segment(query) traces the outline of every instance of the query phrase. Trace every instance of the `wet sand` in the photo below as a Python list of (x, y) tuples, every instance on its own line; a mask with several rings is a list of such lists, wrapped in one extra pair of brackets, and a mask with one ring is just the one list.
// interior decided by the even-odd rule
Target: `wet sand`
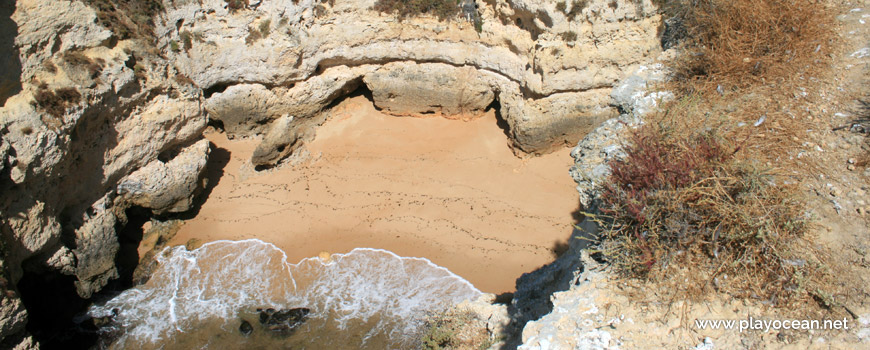
[(554, 247), (564, 243), (570, 235), (578, 200), (568, 169), (572, 163), (568, 148), (540, 157), (523, 160), (514, 156), (508, 146), (508, 138), (498, 126), (493, 111), (471, 121), (450, 120), (442, 118), (405, 118), (385, 115), (376, 110), (366, 98), (360, 96), (347, 99), (331, 110), (329, 120), (318, 129), (316, 139), (306, 146), (311, 156), (296, 164), (288, 164), (273, 170), (255, 172), (249, 161), (257, 140), (229, 140), (221, 133), (206, 134), (218, 149), (212, 153), (211, 177), (218, 179), (196, 216), (186, 222), (170, 244), (183, 244), (193, 237), (205, 241), (256, 238), (272, 243), (285, 251), (291, 263), (323, 252), (344, 253), (356, 247), (382, 248), (403, 256), (427, 258), (468, 280), (482, 291), (497, 293), (513, 291), (516, 278), (554, 260)]

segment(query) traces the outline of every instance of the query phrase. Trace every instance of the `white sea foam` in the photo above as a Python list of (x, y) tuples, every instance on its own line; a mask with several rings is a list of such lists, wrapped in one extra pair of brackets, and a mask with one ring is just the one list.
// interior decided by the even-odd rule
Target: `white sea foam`
[(116, 324), (124, 331), (118, 342), (161, 344), (178, 334), (197, 329), (204, 322), (217, 319), (226, 321), (221, 327), (230, 333), (237, 325), (240, 312), (263, 306), (278, 308), (306, 307), (312, 309), (312, 319), (326, 319), (339, 330), (362, 333), (358, 338), (361, 344), (371, 337), (380, 336), (395, 344), (407, 344), (407, 335), (414, 335), (428, 313), (441, 311), (464, 300), (476, 298), (481, 293), (467, 281), (426, 259), (402, 257), (386, 250), (358, 248), (346, 254), (335, 254), (328, 263), (316, 258), (307, 258), (296, 264), (288, 263), (285, 253), (273, 245), (256, 239), (240, 241), (219, 241), (206, 244), (192, 252), (180, 247), (170, 248), (158, 257), (159, 267), (147, 283), (124, 292), (103, 304), (90, 309), (89, 314), (96, 317), (108, 315), (117, 308)]

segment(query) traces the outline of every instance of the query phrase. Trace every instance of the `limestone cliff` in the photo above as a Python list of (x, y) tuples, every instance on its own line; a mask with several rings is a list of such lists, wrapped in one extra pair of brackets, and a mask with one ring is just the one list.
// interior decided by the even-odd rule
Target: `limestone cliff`
[(615, 8), (605, 1), (593, 1), (572, 18), (556, 9), (556, 2), (527, 4), (502, 1), (478, 3), (483, 25), (479, 34), (471, 23), (423, 18), (401, 21), (392, 16), (370, 11), (374, 0), (338, 1), (333, 4), (307, 1), (266, 1), (251, 5), (250, 9), (230, 11), (222, 0), (172, 4), (158, 32), (163, 46), (181, 45), (176, 54), (170, 56), (170, 65), (204, 89), (205, 108), (210, 118), (220, 121), (231, 136), (249, 136), (265, 132), (270, 122), (284, 115), (295, 116), (293, 126), (304, 139), (312, 134), (313, 127), (323, 122), (314, 116), (336, 98), (363, 85), (371, 91), (376, 106), (393, 114), (431, 114), (472, 116), (495, 102), (509, 125), (514, 147), (523, 153), (538, 153), (573, 143), (600, 122), (618, 114), (610, 104), (609, 94), (613, 84), (659, 51), (657, 31), (660, 20), (651, 2), (618, 1)]
[[(513, 146), (518, 153), (538, 154), (577, 141), (603, 121), (618, 115), (610, 97), (612, 86), (660, 51), (657, 35), (660, 19), (650, 0), (589, 1), (570, 15), (554, 1), (494, 0), (476, 2), (482, 23), (479, 33), (472, 23), (423, 17), (403, 20), (370, 10), (375, 0), (272, 0), (252, 1), (243, 9), (230, 9), (225, 0), (166, 0), (154, 21), (154, 37), (129, 39), (100, 25), (100, 11), (80, 1), (17, 0), (0, 5), (0, 51), (5, 64), (0, 69), (0, 209), (4, 264), (11, 289), (26, 273), (51, 273), (74, 276), (76, 292), (86, 299), (117, 277), (116, 257), (119, 247), (118, 229), (127, 223), (126, 209), (142, 207), (157, 215), (184, 212), (192, 206), (210, 150), (201, 133), (210, 121), (234, 137), (263, 137), (253, 160), (256, 165), (273, 166), (312, 138), (332, 102), (363, 86), (369, 90), (376, 106), (392, 114), (470, 118), (495, 105), (508, 125)], [(22, 330), (27, 317), (14, 293), (4, 298), (0, 312), (0, 344), (25, 348), (35, 344)]]

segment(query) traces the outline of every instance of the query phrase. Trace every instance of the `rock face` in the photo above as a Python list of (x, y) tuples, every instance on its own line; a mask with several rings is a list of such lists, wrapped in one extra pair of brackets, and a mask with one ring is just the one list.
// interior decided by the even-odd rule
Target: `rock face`
[(179, 154), (167, 161), (159, 159), (150, 163), (129, 175), (125, 180), (118, 185), (117, 194), (126, 197), (131, 204), (151, 209), (155, 214), (178, 213), (190, 210), (196, 190), (200, 188), (198, 181), (202, 175), (207, 161), (209, 150), (209, 141), (201, 140), (194, 144), (181, 150)]
[[(472, 23), (423, 17), (403, 21), (370, 10), (375, 0), (320, 1), (310, 0), (279, 0), (258, 2), (232, 11), (225, 0), (164, 1), (165, 12), (155, 18), (155, 38), (123, 40), (97, 23), (97, 12), (80, 1), (17, 0), (0, 4), (0, 56), (5, 64), (0, 69), (0, 227), (9, 286), (13, 286), (26, 274), (72, 275), (78, 295), (88, 298), (120, 274), (115, 264), (119, 248), (117, 228), (126, 224), (129, 207), (148, 208), (154, 216), (188, 211), (200, 186), (210, 146), (201, 136), (209, 120), (232, 137), (256, 137), (262, 140), (251, 162), (268, 167), (304, 147), (327, 116), (321, 112), (341, 97), (361, 88), (369, 90), (376, 106), (392, 114), (472, 117), (493, 105), (507, 125), (515, 151), (536, 155), (567, 144), (572, 145), (603, 121), (619, 114), (610, 97), (615, 84), (660, 51), (657, 30), (661, 21), (651, 0), (592, 0), (570, 17), (554, 3), (522, 0), (476, 1), (480, 32)], [(0, 344), (27, 346), (32, 343), (20, 327), (26, 316), (19, 304), (4, 299), (0, 314)]]
[(32, 337), (26, 334), (25, 327), (27, 320), (27, 316), (22, 301), (15, 292), (13, 287), (5, 274), (5, 263), (0, 256), (0, 294), (0, 325), (0, 345), (7, 349), (17, 345), (17, 349), (30, 349), (35, 347)]
[(578, 287), (553, 294), (551, 301), (553, 311), (538, 320), (529, 322), (522, 331), (523, 344), (519, 346), (518, 350), (570, 349), (593, 350), (600, 350), (619, 349), (619, 340), (614, 338), (608, 331), (606, 327), (593, 327), (590, 318), (599, 317), (597, 301), (599, 290), (590, 285), (590, 279), (603, 279), (599, 274), (586, 272), (578, 278)]
[[(593, 320), (605, 323), (598, 311), (602, 290), (595, 283), (606, 279), (606, 275), (595, 270), (596, 262), (588, 257), (584, 250), (598, 230), (597, 224), (591, 220), (585, 220), (575, 228), (568, 251), (553, 263), (521, 277), (518, 281), (514, 302), (518, 321), (524, 324), (521, 334), (522, 343), (518, 348), (523, 350), (563, 348), (570, 349), (618, 349), (621, 342), (600, 326), (593, 326)], [(607, 162), (623, 157), (622, 144), (631, 128), (641, 125), (643, 116), (656, 108), (657, 103), (664, 99), (672, 98), (672, 94), (665, 92), (649, 93), (648, 88), (650, 83), (661, 81), (666, 76), (662, 65), (641, 66), (635, 72), (618, 83), (610, 94), (611, 104), (618, 107), (622, 113), (619, 117), (607, 120), (583, 137), (571, 153), (575, 163), (569, 171), (577, 184), (582, 210), (597, 214), (599, 187), (610, 173)], [(621, 323), (621, 319), (609, 320), (611, 325)]]
[(414, 64), (401, 62), (384, 65), (382, 68), (367, 75), (362, 79), (372, 92), (374, 102), (377, 107), (389, 113), (401, 115), (415, 115), (432, 114), (448, 116), (461, 115), (478, 115), (494, 100), (494, 93), (491, 86), (486, 81), (474, 68), (466, 66), (459, 68), (439, 63)]
[[(119, 246), (118, 228), (126, 223), (125, 209), (135, 205), (147, 206), (158, 211), (184, 210), (190, 189), (201, 183), (198, 178), (206, 159), (205, 151), (186, 156), (190, 145), (209, 146), (200, 142), (207, 120), (201, 109), (201, 93), (168, 77), (166, 61), (142, 51), (138, 42), (112, 40), (113, 33), (97, 24), (95, 10), (78, 1), (53, 2), (22, 0), (0, 4), (0, 42), (4, 56), (13, 52), (18, 71), (10, 73), (3, 68), (2, 77), (14, 77), (17, 87), (10, 89), (5, 79), (0, 90), (0, 199), (0, 233), (10, 296), (18, 294), (17, 284), (24, 274), (72, 276), (75, 292), (87, 299), (119, 275), (116, 262)], [(0, 348), (26, 348), (35, 344), (24, 331), (22, 319), (32, 322), (40, 317), (26, 314), (18, 297), (3, 299), (0, 311)], [(142, 185), (144, 195), (129, 196), (118, 187), (121, 183)], [(169, 161), (163, 169), (155, 164), (163, 155), (182, 153), (187, 162)], [(7, 41), (15, 43), (7, 50)]]
[[(229, 12), (222, 0), (206, 0), (201, 3), (167, 4), (165, 24), (157, 28), (163, 45), (183, 41), (182, 36), (197, 38), (184, 51), (170, 57), (172, 65), (206, 90), (206, 108), (211, 118), (222, 122), (229, 135), (247, 137), (264, 133), (271, 122), (284, 115), (292, 115), (300, 121), (313, 118), (332, 101), (362, 84), (371, 91), (375, 104), (387, 112), (400, 115), (474, 115), (496, 101), (502, 116), (510, 125), (514, 149), (523, 153), (542, 153), (559, 146), (574, 144), (597, 124), (618, 114), (609, 104), (612, 86), (659, 50), (658, 26), (661, 21), (650, 1), (617, 1), (616, 8), (604, 0), (588, 2), (578, 15), (570, 17), (556, 9), (556, 5), (507, 1), (477, 4), (483, 27), (479, 34), (469, 22), (441, 22), (429, 17), (398, 22), (394, 17), (369, 11), (375, 0), (343, 1), (332, 5), (313, 1), (280, 0), (260, 3), (254, 8)], [(320, 123), (298, 123), (297, 128), (313, 128)]]
[(273, 116), (282, 105), (280, 92), (276, 93), (259, 84), (241, 84), (228, 87), (223, 93), (218, 93), (208, 100), (205, 108), (208, 112), (210, 118), (220, 121), (228, 135), (247, 135), (251, 134), (273, 119)]
[(293, 116), (284, 116), (273, 122), (269, 130), (265, 135), (262, 142), (255, 148), (251, 161), (255, 165), (273, 165), (294, 151), (300, 145), (299, 140), (299, 135), (293, 123)]

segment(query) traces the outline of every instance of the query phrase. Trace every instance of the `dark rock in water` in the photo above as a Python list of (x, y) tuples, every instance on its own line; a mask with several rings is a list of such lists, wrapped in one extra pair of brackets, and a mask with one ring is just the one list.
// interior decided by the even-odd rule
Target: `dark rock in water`
[(268, 313), (268, 312), (261, 309), (257, 309), (257, 310), (259, 313), (259, 320), (260, 324), (267, 324), (265, 323), (269, 320), (271, 313)]
[[(114, 322), (114, 318), (118, 316), (121, 311), (117, 308), (113, 308), (110, 315), (105, 316), (101, 317), (93, 317), (89, 322), (93, 327), (100, 328), (109, 326)], [(72, 322), (79, 323), (83, 323), (85, 322), (76, 321), (75, 317)]]
[(306, 321), (311, 310), (307, 308), (298, 308), (277, 310), (270, 308), (268, 309), (258, 309), (260, 323), (264, 325), (268, 331), (285, 335), (289, 335), (299, 326)]
[(246, 336), (251, 334), (253, 331), (253, 326), (246, 320), (242, 320), (239, 330), (242, 334)]
[(306, 308), (296, 308), (292, 309), (280, 310), (272, 315), (272, 320), (279, 322), (301, 322), (305, 320), (310, 312), (310, 310)]

